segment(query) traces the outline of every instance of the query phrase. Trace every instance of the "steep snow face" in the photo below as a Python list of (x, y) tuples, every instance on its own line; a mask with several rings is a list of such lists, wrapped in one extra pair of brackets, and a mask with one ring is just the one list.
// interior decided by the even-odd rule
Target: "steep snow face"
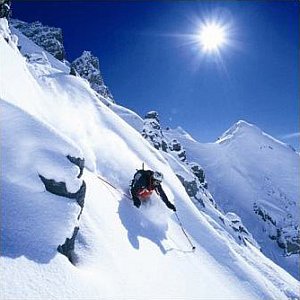
[(113, 111), (127, 123), (130, 125), (139, 132), (141, 132), (143, 127), (143, 119), (138, 115), (134, 112), (126, 108), (115, 104), (111, 104), (110, 106), (109, 104), (110, 109)]
[(90, 84), (92, 89), (93, 89), (102, 96), (112, 102), (115, 102), (112, 95), (108, 88), (104, 83), (100, 70), (99, 59), (92, 55), (90, 51), (83, 51), (82, 55), (78, 58), (73, 61), (71, 67), (83, 78), (87, 80)]
[(15, 19), (10, 20), (11, 25), (17, 29), (34, 42), (45, 50), (50, 53), (56, 58), (61, 61), (63, 61), (65, 57), (65, 50), (63, 44), (63, 39), (62, 30), (59, 28), (51, 27), (43, 25), (41, 22), (37, 22), (29, 23)]
[(32, 60), (38, 61), (39, 59), (41, 64), (42, 62), (50, 64), (50, 66), (61, 71), (65, 72), (69, 72), (70, 68), (63, 62), (57, 59), (51, 54), (44, 49), (44, 48), (39, 46), (32, 41), (24, 35), (17, 29), (11, 25), (10, 24), (10, 29), (14, 37), (15, 36), (18, 40), (19, 41), (15, 41), (15, 45), (19, 45), (19, 51), (21, 52), (28, 62)]
[[(165, 158), (142, 138), (139, 133), (120, 118), (106, 105), (102, 103), (85, 80), (69, 75), (69, 70), (54, 67), (54, 61), (29, 60), (24, 58), (18, 50), (8, 29), (6, 20), (0, 20), (0, 88), (1, 108), (5, 117), (1, 119), (3, 166), (5, 173), (1, 180), (3, 191), (1, 245), (8, 245), (1, 254), (1, 267), (0, 278), (2, 285), (1, 296), (6, 299), (35, 298), (69, 299), (116, 298), (152, 299), (157, 298), (210, 299), (297, 299), (299, 282), (267, 258), (254, 247), (239, 244), (205, 212), (201, 213), (193, 204), (170, 166), (177, 163), (173, 155)], [(164, 173), (164, 188), (170, 200), (174, 202), (187, 233), (197, 248), (196, 252), (191, 252), (187, 241), (175, 217), (155, 195), (141, 210), (136, 209), (126, 196), (130, 179), (143, 162), (149, 168), (159, 170)], [(87, 184), (83, 209), (79, 218), (81, 208), (74, 199), (55, 195), (47, 190), (38, 174), (53, 180), (57, 183), (64, 182), (69, 192), (76, 192), (83, 182)], [(79, 227), (75, 242), (75, 253), (71, 262), (56, 249), (73, 235), (75, 226)], [(82, 178), (80, 168), (69, 159), (69, 155), (86, 160)], [(23, 37), (30, 55), (30, 42)], [(33, 52), (42, 56), (34, 45)], [(106, 184), (101, 178), (109, 181), (113, 186)], [(237, 220), (232, 214), (230, 219)]]
[(80, 156), (81, 152), (74, 144), (61, 136), (56, 131), (40, 122), (19, 108), (2, 101), (1, 109), (4, 113), (2, 120), (3, 124), (1, 128), (2, 161), (1, 166), (3, 174), (2, 179), (2, 192), (1, 243), (1, 255), (13, 258), (24, 256), (28, 259), (42, 263), (48, 263), (57, 253), (55, 245), (63, 244), (72, 231), (80, 209), (74, 200), (66, 198), (62, 200), (57, 196), (52, 196), (48, 193), (44, 193), (44, 186), (38, 175), (53, 179), (57, 182), (65, 182), (67, 190), (74, 193), (80, 188), (82, 181), (77, 178), (78, 168), (67, 159), (67, 155)]
[(259, 128), (244, 121), (239, 121), (221, 136), (216, 143), (202, 144), (177, 133), (173, 133), (181, 142), (187, 150), (188, 155), (201, 164), (204, 168), (210, 190), (219, 206), (225, 210), (237, 213), (243, 221), (261, 247), (263, 252), (275, 262), (283, 267), (299, 279), (299, 181), (299, 155), (288, 146), (280, 142), (263, 132)]

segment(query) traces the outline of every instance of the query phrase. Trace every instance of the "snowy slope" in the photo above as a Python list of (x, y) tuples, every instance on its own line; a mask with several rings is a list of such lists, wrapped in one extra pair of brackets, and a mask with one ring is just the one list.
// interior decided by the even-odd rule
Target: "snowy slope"
[(205, 144), (199, 143), (190, 137), (175, 130), (166, 131), (165, 135), (169, 137), (176, 137), (186, 149), (190, 159), (199, 163), (203, 166), (211, 193), (218, 204), (225, 212), (230, 211), (234, 212), (240, 216), (245, 224), (261, 247), (263, 252), (276, 263), (280, 265), (297, 278), (299, 278), (299, 254), (292, 253), (295, 249), (294, 245), (299, 245), (299, 192), (300, 188), (299, 179), (299, 154), (293, 151), (291, 147), (280, 142), (263, 132), (259, 128), (244, 121), (239, 121), (221, 136), (216, 143), (209, 143)]
[[(0, 19), (0, 87), (1, 109), (5, 117), (1, 119), (2, 176), (1, 181), (3, 188), (1, 218), (1, 266), (0, 279), (2, 283), (1, 299), (75, 299), (107, 298), (162, 299), (298, 299), (298, 281), (263, 255), (257, 248), (238, 244), (225, 230), (212, 221), (209, 215), (200, 212), (191, 201), (166, 159), (147, 142), (140, 134), (117, 115), (98, 98), (85, 80), (69, 75), (69, 70), (45, 54), (27, 39), (15, 31), (26, 46), (30, 58), (25, 59), (18, 50), (8, 30), (6, 20)], [(138, 211), (122, 193), (128, 193), (128, 185), (135, 170), (143, 163), (149, 168), (163, 171), (165, 179), (163, 185), (171, 201), (175, 203), (180, 217), (197, 250), (193, 253), (174, 216), (155, 196), (151, 200), (151, 204)], [(75, 194), (85, 182), (86, 192), (82, 211), (75, 199), (56, 195), (47, 190), (38, 175), (46, 177), (65, 187), (69, 193)], [(72, 235), (78, 225), (79, 231), (76, 237), (73, 264), (56, 248)], [(80, 168), (70, 161), (69, 156), (86, 160), (82, 177)], [(98, 176), (102, 176), (115, 186), (117, 190), (100, 180)]]

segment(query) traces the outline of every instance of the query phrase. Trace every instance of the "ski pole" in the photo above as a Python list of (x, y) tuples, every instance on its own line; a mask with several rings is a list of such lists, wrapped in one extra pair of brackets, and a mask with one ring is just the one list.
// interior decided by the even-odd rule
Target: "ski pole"
[(175, 214), (179, 223), (180, 226), (183, 232), (192, 248), (193, 252), (196, 248), (192, 243), (190, 239), (185, 231), (183, 226), (180, 220), (178, 214), (177, 216), (177, 212), (175, 212)]
[(118, 189), (116, 187), (106, 180), (98, 175), (95, 176), (99, 177), (97, 178), (101, 180), (113, 188), (117, 191), (122, 195), (126, 197), (131, 200), (131, 197), (130, 197), (126, 194)]

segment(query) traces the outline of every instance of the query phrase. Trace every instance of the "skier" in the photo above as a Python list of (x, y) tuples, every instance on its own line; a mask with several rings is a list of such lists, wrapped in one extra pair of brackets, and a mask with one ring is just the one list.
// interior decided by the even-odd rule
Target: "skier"
[(167, 207), (175, 212), (176, 212), (176, 207), (168, 199), (165, 193), (162, 188), (161, 184), (163, 176), (160, 172), (149, 170), (145, 170), (141, 169), (143, 170), (138, 170), (135, 174), (131, 184), (131, 193), (134, 205), (138, 208), (140, 207), (142, 201), (146, 201), (151, 195), (154, 190), (155, 190)]
[(0, 0), (0, 18), (8, 18), (10, 14), (11, 6), (11, 1), (9, 0)]

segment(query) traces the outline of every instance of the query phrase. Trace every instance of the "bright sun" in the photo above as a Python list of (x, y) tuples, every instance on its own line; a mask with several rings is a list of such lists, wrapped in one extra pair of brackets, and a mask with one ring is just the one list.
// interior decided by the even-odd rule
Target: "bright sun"
[(200, 30), (198, 37), (201, 46), (203, 51), (206, 52), (215, 52), (219, 50), (224, 44), (226, 41), (226, 33), (224, 28), (220, 25), (213, 23), (209, 23), (211, 24), (203, 24)]

